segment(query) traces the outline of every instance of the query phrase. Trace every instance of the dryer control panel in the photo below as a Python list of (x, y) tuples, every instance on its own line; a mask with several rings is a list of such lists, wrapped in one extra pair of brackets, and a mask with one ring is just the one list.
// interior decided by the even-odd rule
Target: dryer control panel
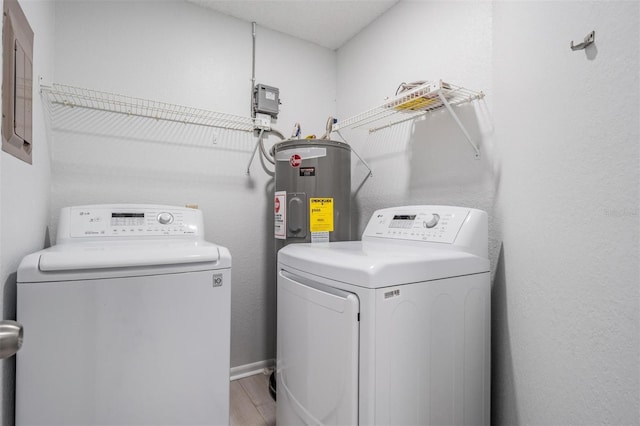
[[(487, 225), (487, 217), (484, 211), (469, 208), (449, 206), (405, 206), (378, 210), (371, 217), (363, 234), (362, 240), (378, 238), (437, 243), (441, 243), (467, 246), (469, 241), (478, 239), (478, 236), (486, 235)], [(482, 239), (486, 241), (486, 236)]]
[(203, 238), (203, 229), (202, 214), (199, 210), (172, 206), (152, 205), (93, 205), (62, 208), (59, 221), (57, 243), (61, 243), (70, 239), (85, 238), (93, 238), (156, 237), (165, 237), (188, 236), (198, 238)]

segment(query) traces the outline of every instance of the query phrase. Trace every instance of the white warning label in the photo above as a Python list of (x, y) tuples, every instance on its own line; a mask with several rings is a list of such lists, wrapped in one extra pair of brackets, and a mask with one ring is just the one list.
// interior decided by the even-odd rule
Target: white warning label
[(311, 242), (314, 243), (323, 243), (328, 242), (330, 241), (329, 232), (312, 232), (311, 235)]
[(274, 235), (276, 239), (286, 239), (286, 191), (276, 191), (274, 199)]

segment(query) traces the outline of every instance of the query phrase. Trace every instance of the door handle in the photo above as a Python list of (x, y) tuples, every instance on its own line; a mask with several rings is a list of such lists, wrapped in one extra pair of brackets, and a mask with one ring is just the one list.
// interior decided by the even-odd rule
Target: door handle
[(18, 322), (10, 320), (0, 321), (0, 359), (8, 358), (12, 356), (21, 348), (23, 340), (23, 326)]

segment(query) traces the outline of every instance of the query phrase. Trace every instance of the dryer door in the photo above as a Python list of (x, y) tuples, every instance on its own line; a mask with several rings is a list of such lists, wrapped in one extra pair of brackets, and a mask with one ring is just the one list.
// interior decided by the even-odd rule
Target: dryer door
[(332, 288), (280, 270), (278, 278), (277, 349), (277, 425), (354, 425), (358, 423), (358, 386), (359, 300), (355, 294)]

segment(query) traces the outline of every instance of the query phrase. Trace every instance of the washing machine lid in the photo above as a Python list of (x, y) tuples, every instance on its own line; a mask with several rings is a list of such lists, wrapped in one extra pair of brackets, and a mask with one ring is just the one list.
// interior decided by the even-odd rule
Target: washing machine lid
[(191, 270), (231, 268), (231, 255), (225, 247), (204, 241), (168, 240), (157, 241), (133, 240), (131, 241), (89, 242), (81, 244), (56, 245), (25, 257), (18, 268), (18, 282), (36, 282), (102, 278), (166, 273), (187, 272)]
[(385, 242), (359, 241), (314, 244), (290, 244), (279, 251), (278, 255), (279, 269), (295, 269), (328, 279), (367, 288), (377, 288), (481, 273), (489, 271), (489, 260), (460, 250), (444, 250), (432, 247), (422, 247)]

